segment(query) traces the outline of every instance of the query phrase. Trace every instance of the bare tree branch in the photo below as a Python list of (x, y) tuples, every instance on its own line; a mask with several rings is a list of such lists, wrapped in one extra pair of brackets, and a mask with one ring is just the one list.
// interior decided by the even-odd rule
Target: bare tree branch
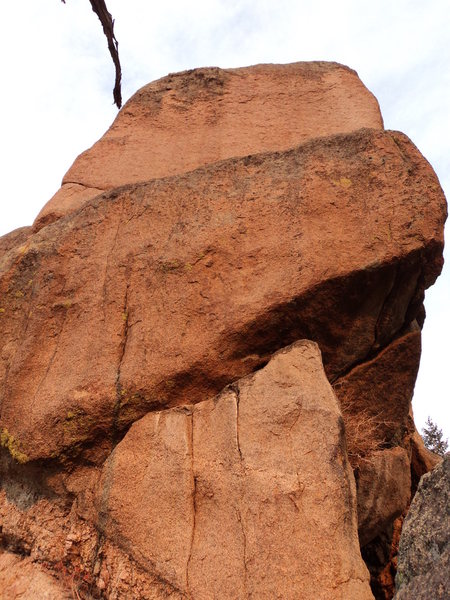
[[(121, 89), (121, 68), (118, 51), (118, 43), (114, 34), (114, 20), (108, 11), (104, 0), (90, 0), (90, 2), (92, 9), (97, 15), (102, 25), (104, 33), (107, 39), (109, 49), (115, 68), (115, 83), (113, 92), (114, 102), (120, 110), (122, 104)], [(65, 0), (61, 1), (66, 4)]]

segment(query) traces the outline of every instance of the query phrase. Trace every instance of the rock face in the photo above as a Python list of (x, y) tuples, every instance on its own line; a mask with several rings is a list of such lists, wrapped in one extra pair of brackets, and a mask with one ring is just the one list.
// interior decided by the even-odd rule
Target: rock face
[[(133, 422), (155, 408), (199, 401), (264, 364), (274, 351), (303, 337), (318, 341), (330, 381), (344, 378), (355, 364), (383, 362), (379, 352), (392, 338), (401, 337), (392, 344), (415, 345), (408, 328), (419, 312), (424, 287), (434, 280), (440, 266), (443, 207), (437, 179), (405, 136), (365, 129), (354, 134), (322, 138), (285, 152), (225, 161), (181, 176), (120, 188), (96, 199), (66, 219), (57, 221), (2, 258), (5, 276), (0, 282), (4, 312), (0, 325), (4, 345), (0, 376), (7, 377), (3, 390), (1, 424), (8, 443), (24, 461), (56, 457), (102, 436), (119, 435)], [(408, 376), (413, 382), (418, 363), (417, 352), (413, 356)], [(408, 388), (402, 410), (409, 415)], [(395, 350), (384, 347), (383, 356)]]
[[(411, 488), (432, 463), (417, 441), (410, 404), (419, 363), (424, 291), (441, 272), (446, 203), (434, 172), (405, 135), (383, 130), (378, 104), (351, 70), (332, 63), (266, 65), (237, 70), (204, 69), (169, 76), (140, 90), (125, 106), (106, 135), (74, 163), (58, 192), (33, 225), (0, 239), (0, 454), (2, 548), (60, 578), (57, 584), (67, 589), (67, 574), (79, 594), (108, 598), (287, 598), (372, 598), (357, 539), (368, 557), (381, 538), (384, 550), (392, 545), (385, 533), (409, 504)], [(376, 568), (367, 560), (375, 590)]]
[(320, 598), (334, 600), (371, 598), (367, 571), (359, 555), (355, 506), (356, 496), (352, 474), (346, 455), (343, 424), (337, 400), (325, 376), (317, 346), (309, 342), (300, 342), (276, 354), (265, 368), (227, 388), (218, 397), (194, 405), (154, 412), (135, 423), (105, 464), (98, 495), (103, 530), (109, 539), (126, 548), (138, 562), (144, 557), (157, 573), (178, 596), (208, 600), (212, 598), (297, 599), (315, 599), (320, 588)]
[(450, 587), (448, 575), (450, 571), (450, 541), (449, 534), (450, 512), (450, 457), (448, 454), (444, 459), (431, 473), (425, 474), (421, 480), (416, 494), (411, 504), (410, 510), (405, 520), (400, 541), (397, 578), (396, 576), (397, 591), (395, 600), (407, 600), (411, 598), (419, 600), (426, 600), (432, 598), (436, 600), (445, 599), (450, 596)]
[(53, 600), (72, 600), (73, 596), (65, 586), (59, 584), (51, 576), (39, 569), (29, 558), (21, 559), (15, 554), (2, 552), (0, 555), (0, 590), (2, 600), (15, 600), (19, 598), (22, 600)]
[(358, 480), (358, 511), (360, 538), (360, 542), (363, 547), (371, 541), (391, 523), (405, 511), (409, 504), (411, 483), (410, 478), (410, 464), (407, 452), (402, 447), (395, 447), (379, 452), (375, 452), (361, 465)]
[(354, 131), (364, 127), (382, 129), (383, 123), (377, 101), (363, 85), (353, 70), (335, 63), (316, 62), (282, 65), (260, 65), (248, 68), (230, 69), (206, 68), (172, 74), (142, 88), (127, 103), (103, 138), (77, 159), (64, 178), (62, 187), (37, 216), (35, 229), (76, 209), (103, 191), (129, 184), (186, 172), (219, 160), (269, 151), (284, 150), (318, 137)]

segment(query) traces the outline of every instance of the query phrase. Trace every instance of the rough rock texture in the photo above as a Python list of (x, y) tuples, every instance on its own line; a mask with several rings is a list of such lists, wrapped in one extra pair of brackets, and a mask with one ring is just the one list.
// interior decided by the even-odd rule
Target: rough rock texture
[(62, 187), (38, 215), (35, 225), (36, 229), (76, 209), (99, 192), (128, 184), (185, 172), (209, 163), (236, 156), (244, 156), (266, 151), (283, 150), (317, 137), (353, 131), (365, 127), (382, 129), (383, 123), (377, 101), (363, 85), (354, 71), (337, 63), (315, 62), (283, 65), (264, 65), (235, 69), (204, 68), (169, 75), (142, 88), (128, 101), (107, 133), (89, 150), (79, 156), (64, 178)]
[(15, 600), (20, 598), (20, 600), (73, 600), (72, 590), (69, 585), (65, 586), (43, 571), (28, 558), (21, 559), (18, 555), (6, 552), (0, 552), (0, 596), (2, 600)]
[[(6, 254), (0, 263), (3, 316), (0, 325), (3, 344), (0, 374), (3, 378), (1, 423), (6, 444), (19, 460), (55, 457), (102, 436), (118, 436), (132, 422), (152, 409), (201, 400), (265, 363), (273, 352), (297, 339), (308, 338), (319, 343), (331, 382), (359, 363), (376, 360), (378, 351), (406, 330), (419, 311), (424, 287), (433, 282), (441, 266), (444, 202), (436, 177), (404, 135), (364, 129), (353, 134), (322, 138), (286, 152), (229, 160), (176, 177), (120, 188), (93, 201), (65, 220), (60, 220), (30, 238), (26, 246)], [(407, 376), (414, 379), (417, 362), (415, 353)]]
[(358, 482), (358, 515), (361, 547), (371, 541), (399, 516), (403, 513), (408, 506), (410, 499), (411, 480), (410, 475), (410, 461), (407, 453), (401, 446), (373, 453), (360, 467)]
[(21, 227), (1, 237), (0, 238), (0, 257), (12, 248), (20, 246), (25, 243), (32, 232), (30, 227)]
[(265, 368), (231, 386), (215, 399), (189, 406), (151, 413), (134, 425), (106, 462), (98, 494), (103, 528), (108, 537), (129, 551), (137, 561), (147, 561), (161, 579), (184, 595), (201, 600), (216, 598), (301, 599), (360, 600), (372, 597), (367, 570), (359, 557), (355, 505), (356, 497), (352, 473), (346, 456), (343, 424), (337, 401), (323, 371), (318, 347), (310, 342), (301, 342), (276, 354)]
[(404, 523), (400, 541), (397, 575), (396, 579), (397, 591), (395, 600), (408, 600), (412, 598), (416, 600), (442, 600), (450, 598), (450, 538), (449, 534), (450, 516), (450, 455), (447, 455), (441, 463), (431, 472), (423, 476)]
[[(33, 225), (0, 239), (0, 503), (1, 548), (66, 585), (68, 581), (82, 598), (198, 599), (215, 598), (371, 598), (367, 572), (361, 562), (356, 527), (376, 598), (391, 598), (399, 520), (419, 477), (433, 464), (417, 440), (410, 404), (419, 363), (424, 291), (441, 272), (446, 203), (434, 172), (406, 135), (383, 130), (378, 105), (351, 70), (336, 64), (313, 63), (232, 70), (204, 69), (170, 76), (143, 88), (127, 104), (105, 136), (75, 162), (59, 191)], [(323, 370), (314, 341), (321, 350)]]

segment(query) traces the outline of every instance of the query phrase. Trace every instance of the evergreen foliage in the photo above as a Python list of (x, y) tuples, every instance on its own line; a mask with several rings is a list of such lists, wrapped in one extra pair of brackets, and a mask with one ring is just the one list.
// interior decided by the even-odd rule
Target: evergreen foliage
[(448, 449), (448, 441), (443, 438), (442, 430), (428, 417), (427, 422), (425, 426), (422, 430), (422, 437), (424, 441), (426, 448), (431, 451), (441, 456), (445, 455)]

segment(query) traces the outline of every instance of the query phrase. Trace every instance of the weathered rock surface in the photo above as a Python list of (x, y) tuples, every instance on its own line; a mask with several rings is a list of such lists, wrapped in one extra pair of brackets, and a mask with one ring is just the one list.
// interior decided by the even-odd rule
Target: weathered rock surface
[(300, 342), (275, 355), (265, 368), (229, 387), (215, 399), (189, 406), (151, 413), (134, 425), (106, 462), (98, 495), (104, 530), (109, 538), (130, 551), (137, 561), (147, 562), (159, 577), (184, 596), (207, 600), (213, 598), (308, 599), (339, 600), (372, 598), (367, 570), (358, 555), (355, 488), (352, 473), (346, 455), (342, 419), (337, 401), (323, 371), (318, 346), (309, 342)]
[(385, 530), (387, 526), (391, 523), (405, 511), (409, 504), (411, 484), (410, 469), (410, 461), (406, 450), (400, 447), (395, 447), (374, 453), (360, 465), (358, 480), (358, 512), (360, 539), (361, 546), (364, 546)]
[(24, 244), (30, 236), (32, 232), (31, 227), (21, 227), (1, 237), (0, 238), (0, 257), (7, 252), (12, 248), (20, 246)]
[(16, 554), (4, 552), (0, 552), (0, 596), (2, 600), (15, 600), (20, 598), (20, 600), (72, 600), (74, 597), (70, 588), (61, 584), (48, 574), (43, 571), (28, 558), (21, 559)]
[(406, 137), (398, 134), (364, 130), (347, 136), (341, 135), (310, 142), (291, 151), (230, 160), (177, 177), (119, 189), (95, 200), (65, 220), (58, 221), (30, 238), (25, 248), (5, 254), (0, 265), (3, 315), (0, 324), (3, 343), (0, 374), (3, 378), (1, 422), (5, 443), (18, 458), (25, 460), (55, 456), (102, 436), (119, 435), (130, 423), (155, 408), (197, 401), (216, 394), (227, 384), (262, 366), (273, 352), (297, 339), (308, 338), (319, 343), (331, 381), (375, 354), (412, 321), (420, 309), (424, 287), (433, 282), (441, 266), (444, 202), (436, 177)]
[(126, 104), (106, 134), (89, 150), (80, 155), (64, 177), (62, 187), (36, 218), (35, 229), (78, 208), (90, 198), (103, 191), (124, 185), (182, 173), (219, 160), (269, 151), (284, 150), (317, 137), (354, 131), (364, 127), (382, 129), (383, 123), (377, 101), (361, 82), (355, 72), (340, 64), (323, 62), (303, 63), (284, 65), (263, 65), (234, 69), (203, 68), (169, 75), (142, 88)]
[(430, 600), (443, 600), (450, 597), (450, 582), (449, 578), (450, 566), (450, 458), (448, 454), (441, 463), (431, 472), (423, 476), (404, 523), (400, 541), (397, 575), (396, 579), (397, 591), (395, 600)]
[[(0, 238), (0, 503), (1, 547), (47, 574), (65, 574), (87, 598), (198, 599), (206, 598), (372, 598), (358, 546), (357, 526), (377, 599), (391, 598), (398, 519), (419, 477), (432, 463), (417, 440), (410, 404), (419, 362), (424, 292), (441, 270), (445, 200), (434, 172), (404, 134), (383, 131), (378, 105), (351, 70), (336, 64), (313, 63), (232, 70), (206, 69), (170, 76), (143, 88), (127, 104), (105, 136), (75, 162), (57, 193), (33, 225)], [(388, 557), (376, 566), (370, 553)], [(357, 493), (348, 458), (358, 480)], [(314, 341), (321, 349), (323, 368)]]

